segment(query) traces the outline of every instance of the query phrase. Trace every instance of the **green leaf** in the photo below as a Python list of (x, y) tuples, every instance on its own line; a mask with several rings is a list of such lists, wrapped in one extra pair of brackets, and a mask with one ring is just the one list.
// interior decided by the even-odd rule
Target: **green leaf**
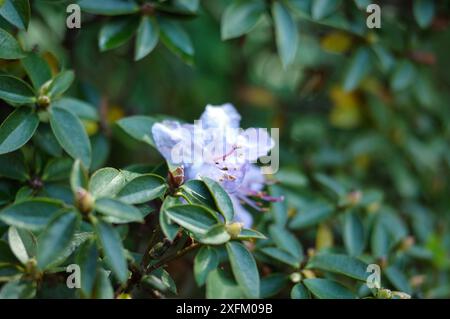
[(42, 269), (46, 269), (48, 265), (56, 259), (69, 245), (81, 220), (80, 215), (74, 209), (69, 211), (64, 211), (58, 214), (51, 220), (49, 224), (39, 237), (37, 245), (37, 257), (38, 267)]
[(21, 152), (15, 152), (6, 154), (0, 156), (0, 176), (3, 177), (18, 180), (22, 182), (29, 178), (25, 164), (24, 158)]
[(22, 264), (26, 264), (28, 260), (34, 257), (36, 253), (36, 240), (33, 234), (27, 230), (13, 227), (8, 228), (8, 240), (11, 250), (18, 259)]
[(79, 118), (67, 110), (55, 107), (51, 107), (49, 112), (50, 116), (50, 124), (56, 138), (62, 147), (71, 157), (75, 159), (79, 158), (85, 167), (89, 167), (91, 159), (91, 145), (87, 134)]
[(88, 177), (87, 172), (83, 166), (80, 160), (76, 159), (74, 163), (72, 169), (70, 177), (70, 182), (71, 188), (74, 193), (78, 191), (79, 189), (83, 189), (87, 190), (88, 186)]
[(300, 264), (300, 261), (295, 257), (291, 254), (283, 250), (279, 249), (275, 247), (265, 247), (259, 250), (266, 255), (274, 259), (290, 266), (294, 268), (299, 268)]
[(63, 152), (61, 147), (55, 137), (51, 129), (49, 124), (41, 122), (38, 127), (34, 135), (32, 140), (34, 144), (40, 149), (49, 155), (54, 157), (58, 157), (62, 156)]
[(65, 97), (51, 103), (53, 107), (61, 108), (71, 112), (77, 116), (81, 119), (95, 121), (99, 121), (99, 116), (96, 108), (92, 105), (80, 100), (73, 98)]
[(139, 204), (147, 202), (160, 197), (164, 195), (167, 189), (167, 185), (164, 179), (157, 175), (153, 174), (145, 174), (147, 175), (140, 176), (134, 179), (122, 188), (116, 196), (122, 201), (129, 204)]
[(126, 180), (124, 174), (118, 170), (110, 167), (106, 167), (98, 170), (92, 175), (89, 184), (89, 190), (92, 195), (97, 198), (108, 197), (114, 197), (126, 184)]
[(292, 289), (290, 293), (291, 299), (310, 299), (311, 297), (310, 293), (302, 283), (297, 283)]
[(239, 240), (261, 239), (267, 239), (267, 237), (263, 234), (255, 230), (251, 229), (242, 229), (240, 233), (237, 238)]
[(208, 188), (205, 184), (204, 181), (200, 180), (192, 179), (183, 184), (180, 188), (182, 192), (188, 199), (191, 203), (206, 206), (212, 209), (216, 209), (215, 201), (210, 192)]
[(410, 61), (406, 60), (401, 60), (396, 66), (393, 72), (390, 80), (390, 84), (393, 90), (398, 91), (403, 90), (407, 88), (412, 85), (416, 74), (416, 70), (414, 66)]
[(435, 4), (434, 0), (414, 0), (413, 7), (413, 13), (415, 18), (417, 22), (421, 28), (426, 28), (431, 25), (432, 22), (435, 14)]
[(240, 286), (231, 278), (227, 275), (220, 269), (214, 269), (208, 274), (206, 282), (206, 297), (209, 299), (231, 299), (244, 298), (245, 296)]
[(22, 30), (27, 29), (29, 23), (30, 17), (30, 5), (28, 0), (4, 0), (4, 4), (0, 6), (0, 14), (3, 18), (16, 27)]
[(384, 274), (385, 272), (386, 276), (395, 288), (402, 292), (404, 292), (408, 294), (412, 294), (412, 289), (408, 279), (405, 275), (405, 271), (400, 270), (396, 265), (390, 265), (390, 266), (385, 269), (384, 270)]
[(172, 241), (176, 236), (178, 232), (180, 227), (171, 221), (166, 212), (166, 210), (170, 207), (181, 203), (178, 198), (167, 196), (164, 200), (162, 205), (161, 208), (159, 216), (159, 222), (162, 230), (164, 234), (168, 239)]
[(34, 52), (29, 52), (25, 58), (21, 60), (21, 62), (26, 72), (32, 83), (35, 90), (38, 91), (41, 87), (44, 84), (51, 79), (51, 71), (49, 66), (45, 60), (38, 54)]
[(109, 198), (101, 198), (95, 201), (95, 209), (100, 213), (106, 215), (105, 219), (112, 223), (119, 223), (142, 222), (143, 220), (142, 215), (139, 210), (135, 207), (124, 203), (118, 200), (113, 199)]
[(104, 15), (122, 15), (135, 13), (139, 11), (139, 7), (134, 1), (130, 0), (104, 0), (100, 1), (84, 0), (79, 0), (78, 3), (83, 11), (90, 13)]
[(269, 232), (271, 237), (275, 242), (277, 246), (290, 254), (296, 258), (300, 262), (303, 258), (303, 249), (300, 243), (295, 236), (281, 226), (273, 225), (269, 227)]
[(52, 80), (48, 88), (48, 96), (52, 98), (55, 98), (60, 96), (69, 89), (74, 80), (75, 76), (73, 71), (71, 70), (68, 70), (61, 72), (53, 79)]
[(311, 258), (307, 265), (307, 269), (318, 269), (323, 271), (327, 271), (344, 275), (362, 281), (366, 281), (368, 275), (366, 272), (367, 264), (353, 257), (345, 255), (338, 254), (320, 253)]
[(61, 202), (55, 200), (40, 198), (33, 198), (35, 199), (28, 200), (13, 204), (0, 211), (0, 220), (10, 225), (34, 231), (42, 230), (48, 223), (57, 211), (62, 209)]
[(99, 220), (95, 225), (95, 229), (100, 245), (103, 249), (103, 253), (106, 262), (115, 276), (121, 283), (125, 283), (128, 278), (128, 272), (127, 263), (123, 246), (119, 235), (112, 225), (106, 222)]
[(68, 179), (70, 176), (70, 172), (73, 165), (73, 160), (68, 158), (55, 158), (50, 160), (45, 167), (41, 178), (45, 181), (62, 181)]
[(372, 255), (376, 258), (386, 257), (389, 251), (390, 247), (390, 243), (391, 241), (388, 230), (383, 220), (382, 215), (378, 215), (374, 223), (371, 236), (371, 247)]
[(13, 265), (18, 263), (19, 259), (15, 257), (18, 255), (12, 251), (12, 247), (6, 242), (4, 240), (0, 240), (0, 267), (2, 267), (6, 265)]
[(108, 273), (104, 270), (100, 268), (97, 272), (97, 274), (94, 288), (93, 297), (97, 299), (113, 299), (114, 297), (114, 292), (113, 287), (108, 277)]
[(194, 275), (197, 285), (200, 286), (204, 285), (209, 274), (213, 270), (217, 268), (219, 261), (216, 251), (212, 247), (202, 246), (198, 252), (194, 260)]
[(282, 2), (273, 2), (272, 7), (272, 14), (274, 22), (275, 31), (276, 35), (276, 42), (278, 51), (284, 68), (286, 68), (294, 62), (299, 43), (299, 38), (296, 24), (294, 19), (290, 12)]
[(259, 298), (260, 288), (260, 282), (259, 275), (255, 260), (251, 254), (244, 245), (238, 242), (233, 241), (226, 243), (226, 246), (232, 270), (235, 278), (245, 295), (249, 298)]
[(344, 221), (344, 227), (343, 238), (346, 249), (348, 253), (352, 256), (358, 256), (362, 254), (364, 250), (365, 244), (365, 240), (364, 227), (358, 215), (354, 212), (349, 212), (345, 214)]
[(89, 297), (93, 295), (93, 293), (95, 282), (97, 270), (97, 266), (98, 252), (95, 242), (92, 240), (86, 240), (80, 247), (77, 254), (75, 259), (80, 268), (81, 273), (83, 274), (80, 279), (81, 283), (81, 290), (83, 294)]
[(221, 245), (229, 241), (231, 237), (227, 231), (225, 225), (219, 224), (214, 226), (213, 226), (203, 235), (197, 237), (198, 241), (204, 244), (211, 245)]
[(36, 293), (36, 287), (34, 282), (27, 280), (21, 279), (19, 280), (11, 281), (5, 284), (0, 291), (0, 299), (30, 299), (34, 297)]
[(226, 9), (221, 19), (221, 36), (223, 41), (241, 36), (249, 32), (256, 24), (263, 14), (265, 9), (264, 1), (254, 0), (234, 0)]
[(352, 91), (357, 88), (360, 83), (364, 78), (364, 77), (370, 73), (372, 67), (371, 58), (370, 52), (368, 48), (364, 47), (360, 47), (354, 54), (351, 59), (346, 70), (343, 85), (344, 91)]
[[(6, 31), (1, 28), (0, 29), (0, 43), (1, 47), (0, 54), (0, 59), (18, 59), (22, 58), (26, 55), (25, 54), (20, 45), (14, 37)], [(1, 13), (1, 8), (0, 11)]]
[(189, 64), (193, 63), (194, 48), (191, 41), (190, 37), (180, 25), (170, 20), (164, 19), (159, 19), (160, 32), (161, 40), (167, 48), (169, 48), (172, 52), (178, 56), (184, 61)]
[(312, 0), (311, 7), (311, 16), (316, 20), (320, 20), (332, 14), (337, 8), (340, 5), (341, 1), (339, 0)]
[(167, 271), (161, 268), (155, 270), (150, 274), (142, 279), (143, 282), (148, 285), (153, 289), (155, 289), (164, 293), (171, 293), (176, 294), (177, 292), (176, 284)]
[(176, 205), (168, 208), (165, 211), (168, 217), (174, 222), (178, 224), (188, 230), (198, 234), (202, 235), (206, 234), (211, 227), (219, 222), (216, 216), (209, 210), (202, 206), (196, 205)]
[(349, 290), (343, 286), (334, 281), (326, 279), (316, 278), (306, 279), (303, 282), (310, 292), (312, 292), (317, 298), (322, 299), (355, 299), (355, 295)]
[(319, 202), (313, 203), (308, 205), (298, 212), (292, 219), (289, 225), (291, 229), (301, 229), (309, 227), (317, 224), (324, 220), (329, 218), (334, 212), (334, 207), (326, 202)]
[(122, 18), (117, 20), (113, 20), (103, 25), (100, 31), (99, 38), (99, 47), (101, 51), (104, 51), (116, 48), (126, 43), (133, 35), (136, 30), (138, 24), (136, 18), (132, 17), (128, 18)]
[(39, 125), (39, 119), (32, 109), (25, 107), (21, 107), (12, 112), (0, 126), (0, 154), (8, 153), (17, 150), (29, 141)]
[(219, 211), (225, 219), (226, 222), (230, 222), (233, 221), (234, 215), (234, 211), (233, 204), (228, 194), (222, 187), (220, 184), (210, 178), (206, 177), (202, 177), (202, 179), (209, 190), (212, 196)]
[(137, 32), (135, 47), (135, 55), (134, 57), (135, 61), (142, 59), (146, 56), (154, 49), (158, 42), (159, 38), (159, 29), (158, 25), (153, 17), (143, 16), (141, 19)]
[(34, 95), (33, 89), (25, 82), (20, 79), (13, 76), (0, 74), (0, 99), (2, 99), (9, 103), (20, 104), (20, 105), (34, 103), (36, 99)]
[(261, 277), (260, 286), (260, 297), (263, 298), (268, 298), (272, 297), (276, 295), (285, 287), (288, 282), (288, 278), (287, 275), (279, 273), (274, 273), (262, 278)]
[(153, 139), (151, 135), (151, 128), (156, 121), (152, 118), (147, 116), (133, 116), (124, 118), (115, 123), (129, 135), (133, 138), (139, 141), (143, 142), (152, 146), (155, 146)]

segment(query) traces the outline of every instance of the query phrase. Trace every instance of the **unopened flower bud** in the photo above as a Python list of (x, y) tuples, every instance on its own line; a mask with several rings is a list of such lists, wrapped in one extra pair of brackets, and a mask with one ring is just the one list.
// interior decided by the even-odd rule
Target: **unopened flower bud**
[(47, 94), (50, 87), (50, 85), (52, 82), (52, 80), (50, 80), (46, 82), (40, 87), (39, 91), (39, 95), (45, 95)]
[(47, 108), (50, 104), (51, 100), (50, 99), (47, 95), (42, 95), (38, 97), (37, 101), (37, 105), (41, 108)]
[(77, 190), (76, 195), (76, 205), (80, 212), (84, 214), (88, 214), (93, 208), (94, 204), (94, 200), (92, 196), (89, 192), (82, 188), (81, 188)]
[(290, 275), (290, 279), (293, 283), (297, 283), (301, 281), (302, 277), (301, 273), (295, 272)]
[(357, 190), (356, 190), (347, 194), (346, 198), (349, 206), (355, 206), (360, 203), (360, 202), (362, 198), (362, 192)]
[(389, 289), (381, 288), (380, 290), (379, 288), (376, 294), (376, 297), (379, 299), (391, 299), (392, 297), (392, 293)]
[(131, 295), (126, 293), (122, 293), (118, 295), (116, 299), (132, 299)]
[(243, 227), (243, 224), (238, 222), (233, 222), (235, 223), (227, 224), (226, 226), (226, 230), (231, 237), (232, 239), (236, 239), (239, 235), (240, 234)]
[(184, 180), (184, 168), (182, 167), (177, 167), (175, 170), (171, 171), (169, 171), (168, 176), (168, 182), (172, 190), (175, 190), (183, 184)]
[(316, 277), (316, 276), (314, 272), (312, 270), (308, 269), (304, 269), (301, 271), (301, 275), (307, 279), (317, 278)]

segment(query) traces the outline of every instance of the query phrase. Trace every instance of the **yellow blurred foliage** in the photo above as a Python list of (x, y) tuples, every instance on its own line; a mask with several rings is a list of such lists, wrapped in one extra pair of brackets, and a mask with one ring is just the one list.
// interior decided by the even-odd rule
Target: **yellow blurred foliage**
[(109, 106), (107, 114), (107, 121), (110, 125), (111, 124), (117, 121), (125, 116), (125, 114), (122, 107), (118, 105), (112, 105), (110, 106)]
[(99, 125), (97, 122), (90, 120), (82, 120), (82, 122), (88, 135), (91, 136), (95, 135), (98, 131), (99, 129)]
[(346, 92), (340, 87), (335, 86), (331, 89), (329, 94), (331, 99), (333, 103), (333, 107), (330, 114), (330, 120), (331, 124), (337, 127), (346, 129), (353, 128), (359, 125), (362, 119), (361, 108), (361, 102), (358, 96), (355, 92)]
[(334, 241), (334, 237), (332, 231), (328, 225), (323, 223), (318, 226), (318, 228), (316, 238), (316, 250), (320, 250), (324, 248), (329, 248), (333, 246)]
[(339, 31), (334, 31), (329, 33), (321, 39), (321, 47), (325, 50), (334, 53), (343, 53), (347, 52), (350, 48), (352, 44), (352, 37), (346, 33)]

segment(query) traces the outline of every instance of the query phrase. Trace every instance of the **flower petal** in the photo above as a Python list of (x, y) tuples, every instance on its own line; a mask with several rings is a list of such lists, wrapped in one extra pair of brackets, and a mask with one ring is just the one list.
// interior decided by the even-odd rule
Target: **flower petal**
[(238, 128), (240, 124), (241, 117), (232, 104), (228, 103), (219, 106), (207, 105), (203, 113), (200, 118), (201, 124), (204, 128)]

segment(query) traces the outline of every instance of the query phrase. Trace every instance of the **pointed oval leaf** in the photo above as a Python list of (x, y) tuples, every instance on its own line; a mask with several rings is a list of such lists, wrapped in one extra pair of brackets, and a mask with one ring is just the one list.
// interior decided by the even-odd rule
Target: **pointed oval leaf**
[(27, 29), (29, 23), (30, 17), (30, 5), (29, 0), (5, 0), (3, 5), (0, 4), (0, 14), (3, 18), (16, 27), (22, 30)]
[(349, 212), (345, 215), (344, 224), (344, 230), (343, 237), (345, 246), (348, 253), (352, 256), (358, 256), (362, 254), (364, 250), (365, 244), (365, 240), (364, 227), (358, 215), (354, 212)]
[(142, 215), (140, 211), (135, 207), (124, 203), (118, 200), (110, 198), (101, 198), (95, 201), (95, 209), (101, 214), (105, 215), (105, 219), (112, 223), (119, 223), (142, 222), (143, 220)]
[(155, 146), (151, 133), (151, 128), (156, 121), (152, 117), (146, 116), (141, 116), (133, 116), (122, 119), (116, 122), (118, 126), (133, 138), (137, 140), (148, 144), (152, 146)]
[(219, 211), (224, 217), (226, 222), (231, 222), (234, 217), (234, 211), (233, 204), (228, 194), (222, 187), (220, 184), (208, 177), (203, 177), (202, 179), (209, 190), (212, 196)]
[(135, 61), (139, 60), (143, 58), (149, 54), (155, 47), (158, 42), (159, 36), (159, 29), (158, 25), (154, 19), (144, 15), (141, 19), (137, 32), (135, 47), (135, 55), (134, 57)]
[(29, 52), (25, 58), (21, 60), (21, 62), (36, 91), (40, 89), (43, 84), (50, 80), (52, 75), (50, 67), (46, 61), (38, 54), (34, 52)]
[(8, 153), (17, 150), (30, 140), (37, 128), (39, 123), (39, 119), (32, 109), (26, 107), (22, 107), (17, 109), (7, 117), (0, 127), (0, 154)]
[(22, 264), (26, 264), (29, 259), (34, 257), (36, 252), (36, 240), (33, 234), (27, 230), (14, 227), (10, 227), (8, 230), (8, 239), (9, 245), (11, 249), (15, 256), (19, 259)]
[(126, 184), (126, 179), (124, 174), (118, 170), (110, 167), (106, 167), (98, 170), (92, 175), (89, 184), (89, 190), (93, 196), (97, 198), (108, 197), (114, 197)]
[(278, 51), (284, 68), (292, 64), (295, 58), (299, 43), (299, 40), (297, 28), (295, 21), (288, 8), (281, 2), (273, 2), (272, 7), (272, 14), (274, 22), (276, 37), (276, 42)]
[(201, 247), (194, 260), (194, 275), (197, 285), (201, 286), (205, 284), (207, 277), (212, 270), (216, 269), (219, 263), (218, 259), (217, 254), (214, 249), (214, 248), (206, 246)]
[(0, 98), (10, 103), (21, 104), (19, 105), (34, 103), (36, 99), (35, 100), (35, 95), (33, 90), (27, 83), (20, 79), (13, 76), (0, 74)]
[(165, 46), (169, 48), (174, 54), (178, 56), (184, 61), (189, 64), (193, 63), (194, 48), (192, 44), (191, 40), (189, 36), (186, 32), (179, 24), (166, 19), (160, 19), (159, 22), (161, 39)]
[[(25, 54), (20, 45), (14, 37), (6, 31), (1, 28), (0, 29), (0, 43), (1, 47), (0, 54), (0, 59), (18, 59), (22, 58), (26, 55)], [(1, 12), (1, 7), (0, 10)]]
[(139, 7), (134, 1), (130, 0), (104, 0), (100, 1), (84, 0), (79, 0), (78, 3), (83, 11), (90, 13), (104, 15), (122, 15), (135, 13), (139, 11)]
[(69, 245), (81, 220), (79, 214), (73, 210), (68, 211), (64, 211), (56, 215), (50, 222), (44, 231), (39, 235), (37, 246), (37, 260), (39, 268), (44, 269), (58, 257)]
[(50, 116), (50, 124), (53, 132), (56, 138), (64, 150), (74, 159), (79, 158), (85, 167), (89, 167), (91, 159), (91, 145), (87, 134), (79, 118), (67, 110), (55, 107), (51, 107), (49, 112)]
[(100, 31), (99, 38), (99, 47), (101, 51), (104, 51), (116, 48), (126, 43), (133, 35), (136, 30), (137, 26), (137, 21), (134, 17), (124, 19), (114, 20), (103, 25)]
[(168, 217), (174, 222), (178, 224), (188, 230), (198, 234), (203, 235), (207, 233), (210, 228), (219, 222), (217, 218), (214, 213), (204, 207), (197, 205), (176, 205), (168, 208), (165, 211)]
[(336, 282), (331, 280), (319, 278), (313, 278), (309, 279), (305, 279), (303, 282), (310, 292), (320, 299), (355, 299), (355, 295), (349, 290), (343, 286)]
[(344, 80), (343, 85), (344, 90), (349, 91), (356, 89), (365, 76), (370, 72), (372, 66), (370, 52), (368, 48), (360, 47), (354, 54), (350, 61), (346, 71)]
[(127, 263), (123, 246), (119, 235), (115, 228), (110, 224), (101, 220), (99, 220), (95, 225), (95, 231), (104, 255), (106, 263), (110, 268), (113, 273), (120, 282), (123, 283), (128, 279), (128, 272)]
[(292, 300), (293, 299), (310, 299), (311, 297), (310, 293), (309, 292), (305, 286), (301, 283), (297, 283), (291, 290), (290, 295)]
[(122, 201), (129, 204), (139, 204), (147, 202), (160, 197), (165, 194), (167, 189), (167, 185), (164, 179), (157, 175), (153, 174), (145, 174), (147, 175), (140, 176), (134, 179), (127, 184), (121, 189), (117, 195), (118, 198)]
[(59, 73), (51, 82), (48, 89), (48, 93), (49, 97), (54, 97), (52, 98), (58, 97), (64, 93), (66, 91), (67, 91), (73, 82), (75, 77), (74, 72), (71, 70), (67, 70)]
[(368, 265), (356, 258), (345, 255), (338, 254), (320, 253), (311, 258), (307, 265), (307, 268), (312, 269), (318, 269), (323, 271), (327, 271), (344, 275), (362, 281), (366, 281), (368, 275), (366, 271)]
[(223, 40), (225, 40), (238, 37), (247, 33), (254, 27), (264, 12), (265, 8), (263, 1), (255, 0), (235, 0), (227, 7), (221, 19), (221, 36)]
[(427, 28), (432, 23), (435, 13), (435, 4), (434, 0), (414, 0), (413, 6), (413, 10), (414, 16), (417, 22), (421, 28)]

